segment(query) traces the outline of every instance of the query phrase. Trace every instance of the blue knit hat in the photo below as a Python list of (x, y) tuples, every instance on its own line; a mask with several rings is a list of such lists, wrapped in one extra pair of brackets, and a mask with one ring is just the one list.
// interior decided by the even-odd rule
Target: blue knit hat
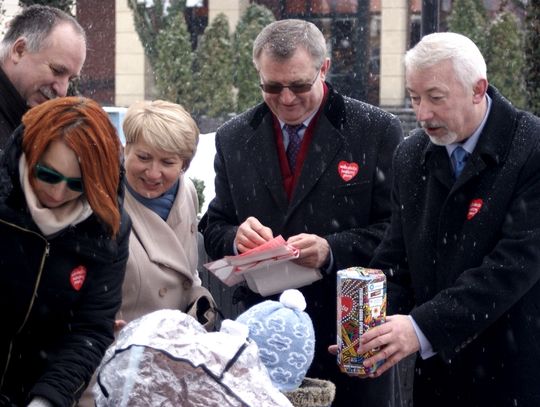
[(279, 302), (268, 300), (252, 307), (238, 317), (237, 321), (247, 325), (249, 329), (249, 337), (259, 346), (259, 356), (262, 362), (266, 367), (273, 384), (281, 391), (286, 392), (294, 390), (300, 386), (313, 360), (315, 340), (313, 325), (309, 315), (305, 312), (306, 302), (301, 292), (294, 289), (283, 291)]

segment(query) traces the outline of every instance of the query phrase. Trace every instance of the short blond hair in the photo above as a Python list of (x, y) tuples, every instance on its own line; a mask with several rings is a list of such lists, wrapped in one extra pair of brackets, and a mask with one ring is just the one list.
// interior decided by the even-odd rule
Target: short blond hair
[(199, 139), (199, 129), (193, 118), (181, 105), (162, 100), (142, 101), (136, 102), (129, 107), (123, 122), (123, 128), (127, 145), (136, 143), (141, 140), (154, 148), (178, 155), (183, 161), (183, 169), (187, 170), (191, 161), (194, 157)]

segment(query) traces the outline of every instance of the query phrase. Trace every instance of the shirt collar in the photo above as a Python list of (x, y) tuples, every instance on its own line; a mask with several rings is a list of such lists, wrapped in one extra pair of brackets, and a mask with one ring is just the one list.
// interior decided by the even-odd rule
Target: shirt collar
[[(301, 123), (304, 125), (303, 130), (305, 130), (309, 125), (312, 120), (316, 114), (318, 110), (318, 109), (314, 111)], [(279, 118), (278, 119), (278, 120), (280, 124), (280, 128), (283, 130), (286, 123)]]
[(468, 153), (472, 154), (475, 148), (481, 134), (486, 123), (491, 109), (492, 101), (491, 97), (486, 93), (487, 107), (485, 114), (480, 124), (470, 137), (466, 139), (465, 143), (453, 143), (446, 146), (446, 149), (449, 156), (451, 156), (454, 150), (459, 146), (465, 149)]

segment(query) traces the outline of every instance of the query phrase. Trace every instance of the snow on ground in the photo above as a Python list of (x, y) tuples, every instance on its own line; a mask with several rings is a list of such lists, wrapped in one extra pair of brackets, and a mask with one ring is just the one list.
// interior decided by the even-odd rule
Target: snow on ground
[(201, 211), (202, 216), (206, 211), (209, 203), (213, 198), (215, 194), (214, 183), (215, 172), (214, 171), (215, 141), (215, 133), (200, 134), (199, 142), (196, 153), (185, 175), (190, 178), (196, 178), (204, 181), (205, 186), (204, 191), (205, 199)]

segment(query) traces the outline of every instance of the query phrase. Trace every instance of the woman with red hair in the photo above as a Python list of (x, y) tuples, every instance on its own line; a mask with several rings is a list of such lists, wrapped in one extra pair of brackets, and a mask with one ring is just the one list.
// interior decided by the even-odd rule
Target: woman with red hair
[(5, 310), (0, 338), (0, 405), (33, 406), (73, 406), (82, 393), (109, 344), (114, 340), (113, 329), (115, 315), (121, 303), (121, 290), (128, 253), (130, 222), (119, 201), (121, 186), (121, 148), (116, 132), (107, 115), (95, 101), (79, 97), (68, 97), (48, 101), (28, 111), (7, 145), (0, 163), (0, 309)]

